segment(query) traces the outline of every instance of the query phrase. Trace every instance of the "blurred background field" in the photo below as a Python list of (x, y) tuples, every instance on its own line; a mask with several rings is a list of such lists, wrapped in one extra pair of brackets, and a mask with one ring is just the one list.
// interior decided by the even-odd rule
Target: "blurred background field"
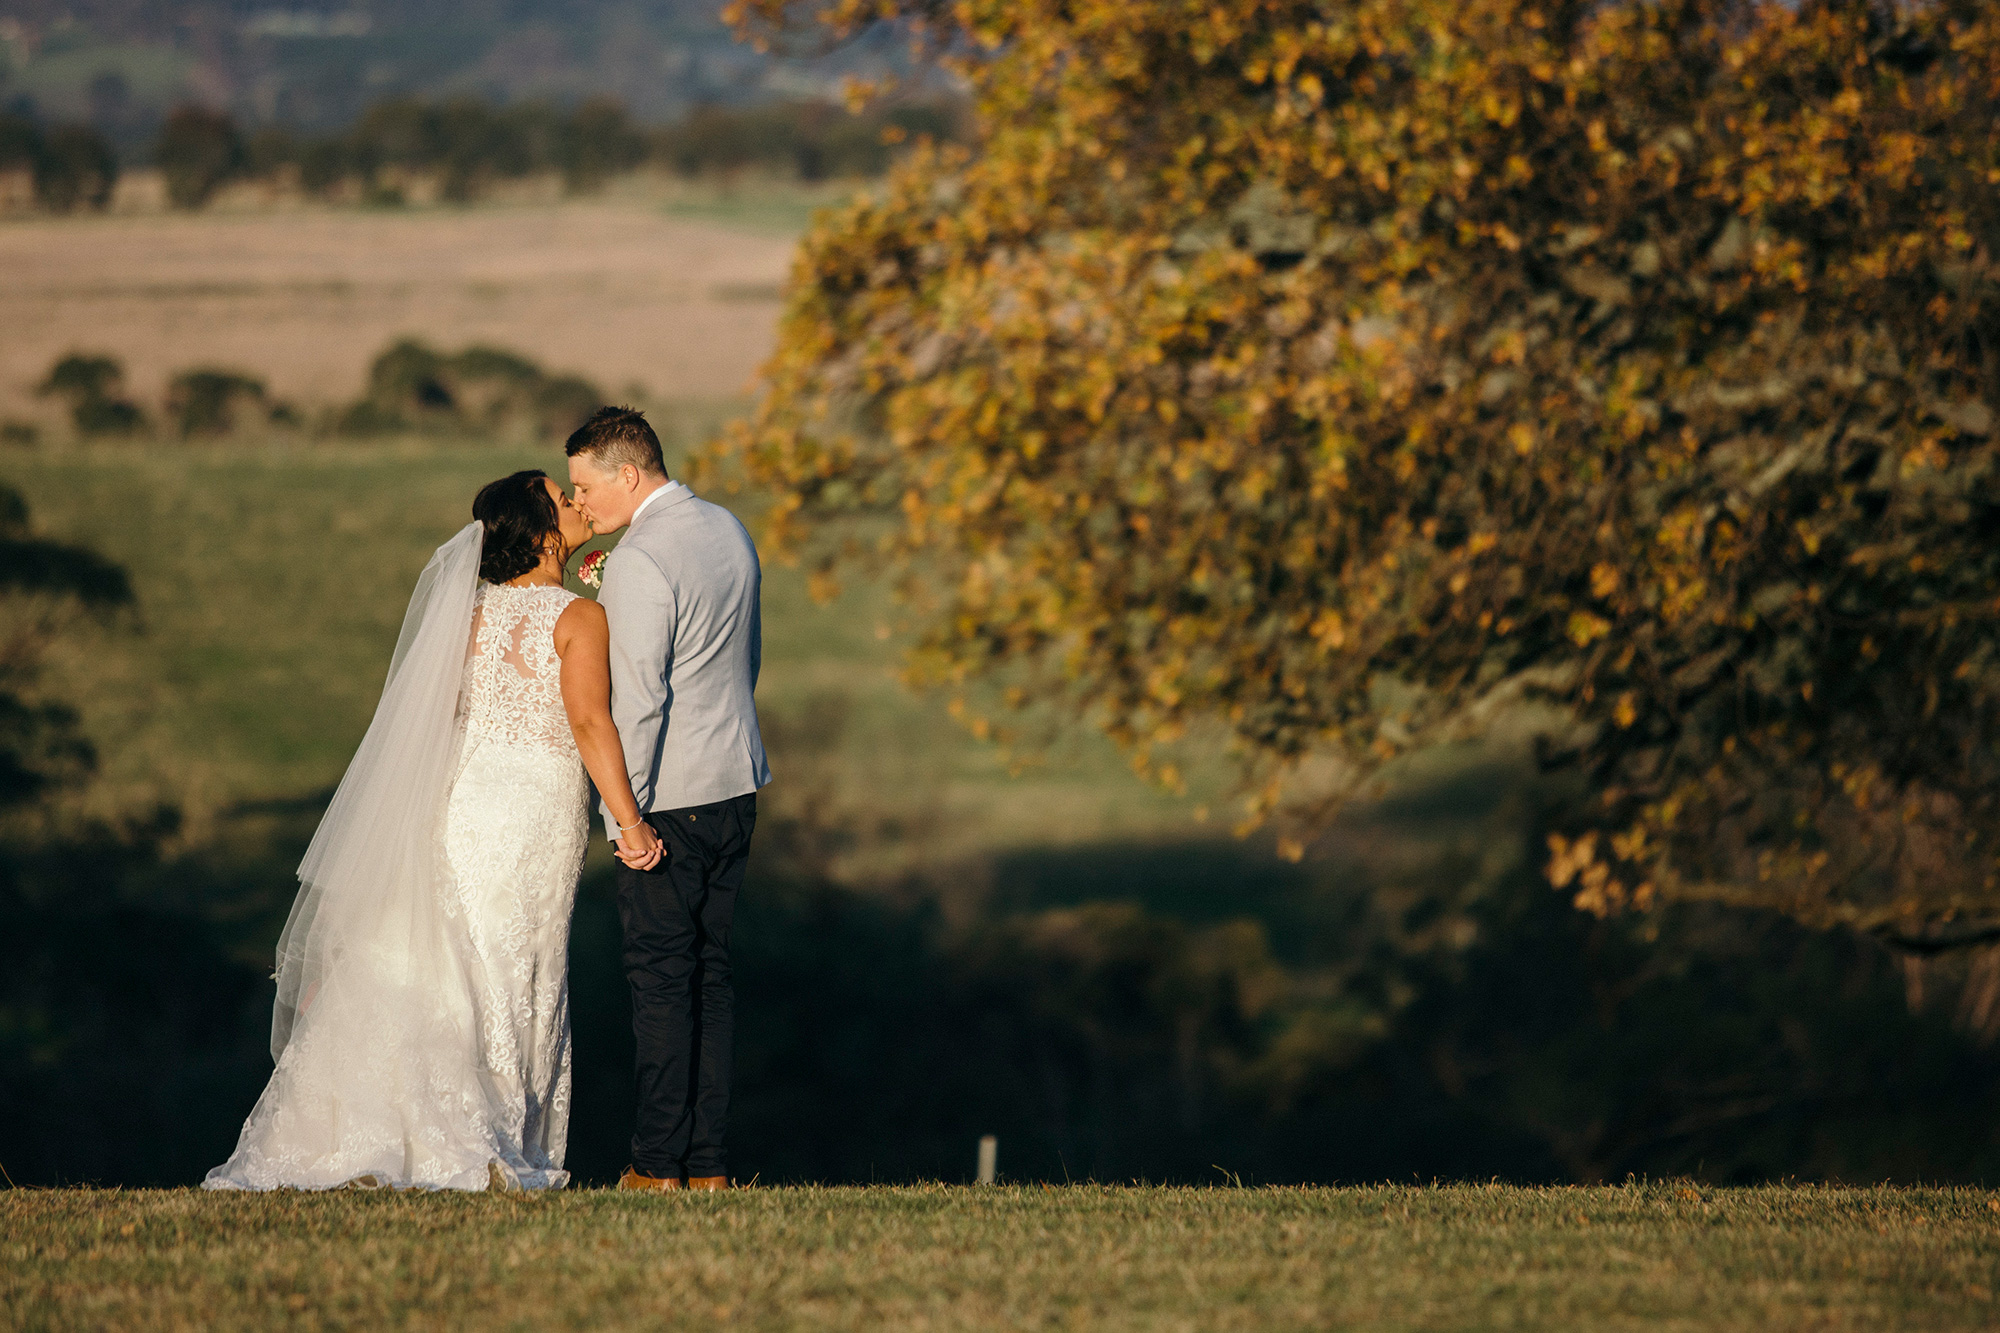
[(157, 398), (172, 373), (202, 363), (253, 368), (279, 398), (329, 402), (359, 391), (369, 360), (396, 336), (420, 335), (448, 343), (498, 342), (562, 371), (585, 372), (616, 393), (635, 383), (666, 399), (725, 400), (740, 397), (770, 344), (791, 239), (812, 207), (839, 199), (837, 189), (753, 183), (728, 191), (714, 185), (664, 190), (660, 197), (404, 211), (317, 208), (295, 211), (19, 219), (0, 226), (0, 413), (25, 420), (47, 407), (31, 389), (57, 357), (82, 346), (121, 358), (134, 393)]
[[(30, 496), (45, 532), (88, 543), (129, 570), (139, 601), (130, 618), (63, 637), (47, 656), (49, 684), (75, 703), (103, 762), (81, 808), (103, 818), (171, 802), (188, 818), (190, 839), (207, 838), (231, 811), (259, 801), (328, 795), (370, 718), (413, 579), (430, 552), (470, 517), (470, 498), (484, 482), (530, 466), (567, 478), (559, 447), (428, 441), (277, 443), (253, 439), (188, 446), (87, 445), (59, 452), (0, 455), (0, 476)], [(840, 798), (867, 801), (940, 838), (932, 854), (966, 855), (1012, 846), (1189, 831), (1191, 806), (1135, 779), (1107, 742), (1087, 733), (1028, 780), (1012, 779), (996, 751), (973, 740), (936, 701), (913, 698), (896, 677), (900, 646), (889, 634), (896, 610), (878, 590), (862, 589), (830, 606), (812, 602), (802, 573), (775, 563), (766, 571), (766, 661), (758, 698), (783, 732), (830, 727)], [(726, 403), (668, 403), (653, 412), (677, 470), (682, 452), (733, 411)], [(754, 497), (722, 494), (752, 524), (759, 518)]]

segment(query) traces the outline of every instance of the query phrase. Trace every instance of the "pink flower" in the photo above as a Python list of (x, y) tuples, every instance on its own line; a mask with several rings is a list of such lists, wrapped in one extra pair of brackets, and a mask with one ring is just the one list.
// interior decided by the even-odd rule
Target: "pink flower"
[(589, 554), (578, 568), (577, 576), (582, 583), (592, 588), (597, 588), (601, 586), (602, 573), (607, 560), (607, 553), (601, 550)]

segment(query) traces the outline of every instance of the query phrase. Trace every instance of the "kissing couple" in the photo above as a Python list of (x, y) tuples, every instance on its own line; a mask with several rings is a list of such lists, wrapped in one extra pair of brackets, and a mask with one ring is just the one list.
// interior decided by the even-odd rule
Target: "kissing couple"
[[(474, 521), (438, 549), (418, 578), (377, 711), (299, 867), (300, 889), (278, 946), (271, 1048), (276, 1066), (229, 1159), (204, 1179), (206, 1189), (377, 1187), (538, 1189), (563, 1187), (571, 1069), (567, 960), (571, 913), (588, 843), (593, 786), (616, 851), (624, 968), (631, 986), (638, 1093), (632, 1160), (620, 1188), (728, 1188), (725, 1149), (734, 1025), (729, 936), (767, 766), (753, 701), (761, 655), (760, 561), (737, 518), (667, 476), (658, 437), (637, 410), (603, 407), (566, 441), (573, 499), (541, 471), (523, 471), (485, 486), (473, 502)], [(623, 529), (594, 602), (564, 590), (566, 563), (587, 540)]]

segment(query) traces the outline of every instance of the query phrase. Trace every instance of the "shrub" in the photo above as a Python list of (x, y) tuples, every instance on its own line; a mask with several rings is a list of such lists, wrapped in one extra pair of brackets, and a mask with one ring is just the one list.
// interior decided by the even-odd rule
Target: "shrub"
[(308, 142), (298, 148), (296, 157), (301, 187), (310, 194), (323, 197), (335, 191), (348, 176), (351, 169), (349, 156), (343, 143), (335, 139), (317, 139)]
[(88, 396), (103, 396), (123, 383), (122, 363), (110, 356), (72, 353), (57, 361), (37, 390), (43, 395)]
[(105, 398), (85, 400), (72, 405), (72, 420), (79, 433), (88, 436), (127, 436), (141, 433), (146, 427), (144, 413), (130, 400)]
[(144, 429), (144, 415), (136, 405), (119, 395), (123, 384), (123, 365), (114, 357), (73, 352), (57, 361), (36, 391), (39, 396), (65, 398), (69, 403), (73, 425), (81, 436), (131, 435)]
[(519, 422), (546, 436), (566, 434), (605, 401), (599, 388), (581, 377), (549, 374), (533, 361), (505, 349), (475, 344), (449, 356), (416, 339), (403, 339), (386, 349), (372, 364), (365, 396), (340, 415), (338, 428), (345, 434), (375, 434), (410, 430), (499, 431)]
[(34, 193), (38, 202), (53, 211), (66, 212), (82, 207), (99, 210), (108, 206), (118, 174), (117, 156), (108, 140), (94, 128), (82, 125), (58, 125), (42, 135), (33, 162)]
[(243, 146), (243, 174), (255, 178), (268, 178), (276, 175), (285, 167), (297, 164), (301, 154), (301, 145), (296, 135), (284, 128), (271, 126), (258, 129), (246, 137)]
[(404, 339), (393, 344), (372, 362), (365, 397), (349, 413), (343, 427), (353, 433), (406, 428), (427, 417), (456, 415), (456, 400), (444, 380), (445, 358), (420, 340)]
[(203, 368), (181, 372), (171, 382), (166, 402), (167, 415), (182, 438), (226, 434), (248, 423), (251, 416), (268, 421), (270, 414), (264, 381), (228, 370)]
[(536, 424), (543, 435), (562, 439), (572, 432), (606, 401), (602, 391), (588, 380), (574, 375), (545, 376), (536, 387), (532, 399), (532, 410)]
[(196, 106), (182, 106), (169, 114), (154, 149), (155, 160), (164, 174), (170, 202), (177, 208), (196, 209), (206, 204), (220, 186), (244, 170), (247, 160), (244, 142), (230, 116)]
[(623, 105), (611, 98), (594, 98), (582, 103), (563, 124), (557, 139), (557, 162), (563, 172), (566, 188), (574, 194), (598, 190), (611, 176), (634, 169), (647, 155), (646, 137), (631, 123)]
[(31, 118), (13, 113), (0, 113), (0, 171), (33, 170), (43, 150), (41, 129)]

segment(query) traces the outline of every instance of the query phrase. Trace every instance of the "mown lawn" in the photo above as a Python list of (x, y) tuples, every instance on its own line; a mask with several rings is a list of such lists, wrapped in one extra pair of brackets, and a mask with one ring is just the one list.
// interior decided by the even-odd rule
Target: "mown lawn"
[(1659, 1182), (1616, 1188), (1415, 1187), (1226, 1189), (1079, 1187), (754, 1188), (723, 1196), (635, 1196), (589, 1190), (538, 1197), (341, 1194), (214, 1197), (195, 1191), (14, 1191), (0, 1194), (0, 1324), (10, 1328), (865, 1328), (1432, 1329), (1477, 1328), (1991, 1328), (2000, 1317), (2000, 1195), (1975, 1189), (1705, 1188)]

